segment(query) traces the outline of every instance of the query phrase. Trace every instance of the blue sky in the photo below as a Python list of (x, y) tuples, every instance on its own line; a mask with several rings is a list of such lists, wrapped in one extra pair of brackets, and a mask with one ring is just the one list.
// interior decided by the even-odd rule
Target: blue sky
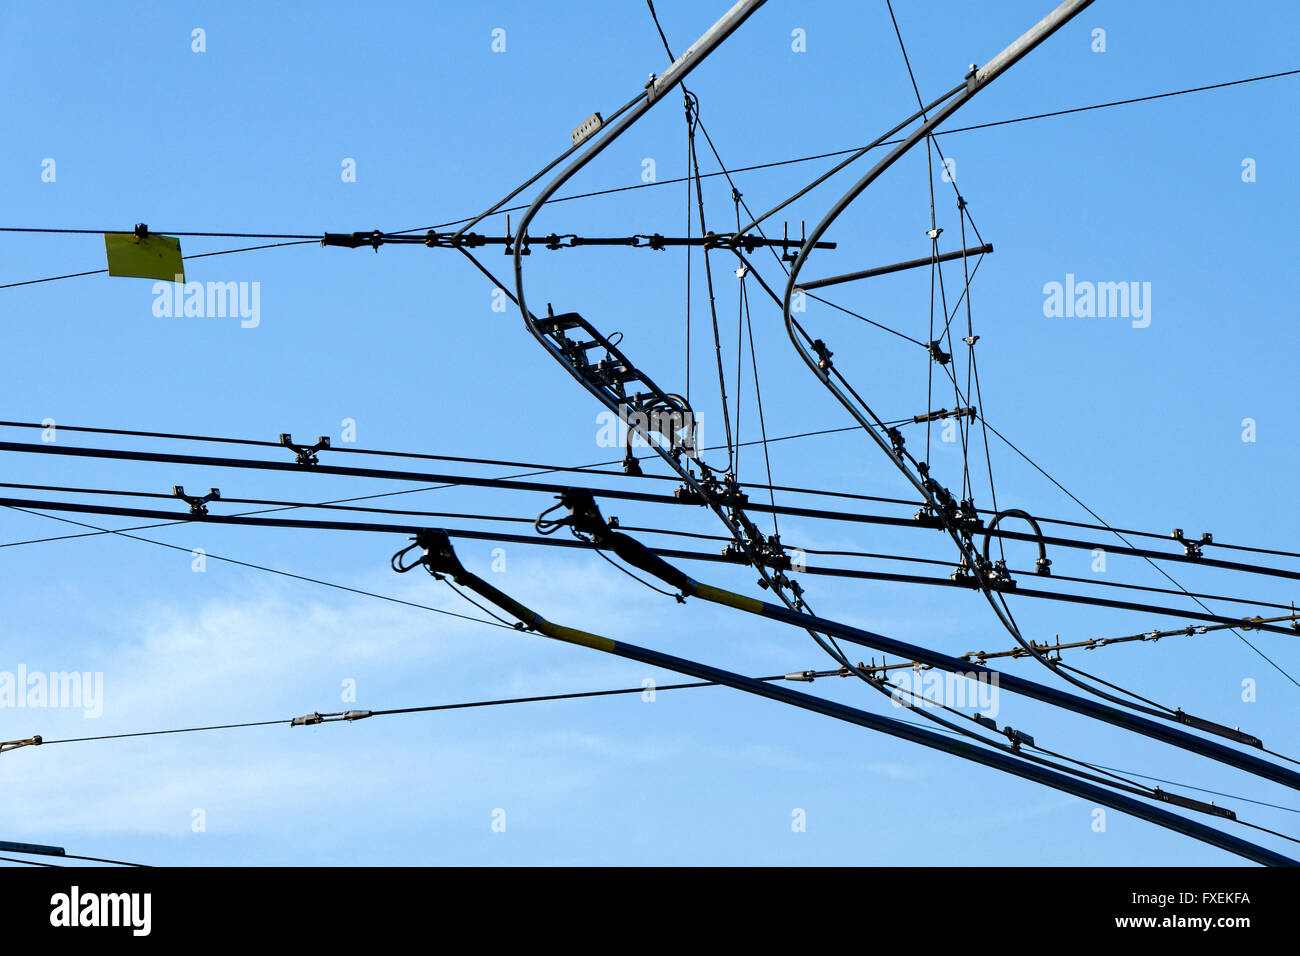
[[(0, 758), (0, 839), (60, 844), (75, 852), (162, 864), (1232, 864), (1235, 858), (1112, 812), (1096, 833), (1090, 803), (928, 751), (721, 688), (375, 719), (313, 728), (274, 727), (21, 749)], [(626, 102), (666, 60), (644, 4), (98, 4), (9, 7), (0, 16), (7, 96), (3, 226), (293, 233), (424, 228), (477, 214), (566, 147), (574, 125)], [(971, 286), (985, 417), (1113, 525), (1293, 549), (1295, 307), (1281, 293), (1296, 251), (1285, 226), (1298, 212), (1287, 169), (1297, 150), (1295, 77), (938, 138), (978, 227), (995, 248)], [(333, 436), (352, 418), (359, 446), (575, 465), (618, 456), (596, 445), (598, 406), (528, 336), (516, 311), (493, 312), (493, 286), (454, 252), (410, 246), (352, 250), (302, 245), (190, 261), (190, 280), (260, 283), (260, 320), (156, 317), (151, 281), (97, 275), (5, 289), (4, 419), (259, 438)], [(196, 574), (186, 553), (108, 535), (3, 548), (3, 670), (103, 672), (103, 716), (67, 709), (0, 711), (0, 739), (70, 737), (623, 686), (674, 678), (627, 661), (212, 560)], [(727, 166), (747, 166), (861, 145), (908, 114), (915, 102), (884, 4), (770, 2), (687, 81)], [(1297, 68), (1295, 5), (1121, 4), (1101, 0), (957, 114), (961, 126)], [(462, 544), (464, 562), (552, 619), (756, 676), (832, 665), (801, 631), (648, 592), (592, 555), (507, 544), (504, 572), (493, 572), (490, 542)], [(585, 248), (532, 254), (525, 267), (531, 304), (582, 312), (671, 390), (685, 383), (684, 253)], [(1299, 689), (1227, 632), (1082, 654), (1078, 664), (1163, 702), (1251, 731), (1291, 754)], [(399, 536), (186, 526), (148, 532), (158, 540), (451, 610), (470, 610), (439, 584), (387, 569)], [(1012, 644), (975, 593), (808, 576), (805, 583), (819, 613), (953, 653)], [(405, 487), (357, 479), (7, 455), (3, 481), (140, 490), (221, 488), (228, 497), (323, 500)], [(901, 0), (894, 6), (922, 95), (938, 96), (1045, 14), (1048, 0), (1012, 0), (976, 8)], [(1292, 807), (1293, 794), (1203, 761), (1003, 694), (1001, 717), (1051, 748), (1115, 767)], [(914, 151), (840, 219), (803, 275), (831, 274), (929, 254), (926, 158)], [(815, 304), (805, 318), (885, 420), (924, 411), (927, 358), (912, 345)], [(749, 285), (768, 435), (846, 426), (850, 419), (794, 356), (775, 310)], [(772, 445), (774, 482), (903, 498), (910, 490), (864, 434), (842, 433)], [(555, 204), (537, 216), (535, 233), (681, 233), (687, 196), (681, 182)], [(648, 158), (660, 181), (686, 173), (681, 97), (672, 95), (564, 189), (565, 194), (639, 184)], [(1019, 599), (1011, 605), (1028, 637), (1078, 639), (1177, 626), (1183, 619)], [(1150, 283), (1151, 322), (1044, 316), (1044, 284), (1076, 279)], [(2, 283), (104, 268), (99, 235), (3, 235)], [(789, 518), (782, 540), (822, 549), (954, 557), (933, 533)], [(927, 269), (833, 290), (832, 300), (922, 339), (930, 317)], [(999, 504), (1085, 521), (1078, 507), (1002, 445), (991, 447)], [(551, 503), (542, 495), (460, 488), (389, 498), (389, 506), (532, 517)], [(723, 437), (696, 253), (690, 378), (708, 445)], [(1186, 587), (1283, 603), (1296, 598), (1289, 581), (1172, 567)], [(747, 203), (765, 210), (827, 167), (827, 160), (736, 174)], [(1057, 573), (1160, 585), (1150, 567), (1114, 556), (1099, 576), (1087, 552), (1052, 552)], [(724, 7), (662, 0), (655, 6), (677, 52), (702, 32)], [(719, 533), (700, 512), (607, 506), (627, 524)], [(733, 401), (737, 294), (732, 262), (714, 258)], [(69, 533), (71, 526), (10, 510), (0, 513), (0, 543)], [(790, 207), (789, 220), (815, 222), (852, 180), (843, 174)], [(858, 684), (823, 680), (810, 689), (892, 716), (906, 716)], [(1296, 814), (1214, 796), (1254, 822), (1291, 830)], [(935, 173), (943, 249), (959, 242), (952, 192)], [(709, 221), (735, 227), (729, 189), (705, 179)], [(1300, 656), (1286, 635), (1248, 637), (1293, 674)], [(757, 594), (750, 572), (698, 564), (696, 576)], [(960, 454), (935, 439), (935, 473), (959, 485)], [(746, 356), (741, 438), (759, 438)], [(183, 238), (187, 255), (255, 243)], [(760, 451), (745, 449), (741, 479), (765, 481)], [(59, 433), (59, 443), (124, 447), (128, 441)], [(893, 562), (839, 560), (845, 566), (916, 572)], [(1007, 669), (1052, 682), (1042, 667), (1017, 660)], [(508, 260), (490, 247), (481, 259), (504, 277)], [(35, 431), (3, 428), (4, 441), (37, 441)], [(1022, 543), (1007, 547), (1013, 567), (1033, 559)]]

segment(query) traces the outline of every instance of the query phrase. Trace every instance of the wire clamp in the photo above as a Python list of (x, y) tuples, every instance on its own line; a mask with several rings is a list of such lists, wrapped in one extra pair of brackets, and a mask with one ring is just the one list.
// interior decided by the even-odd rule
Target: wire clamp
[(622, 463), (623, 470), (625, 475), (636, 477), (643, 477), (644, 473), (636, 456), (632, 454), (630, 443), (626, 450), (625, 457)]
[(1000, 589), (1015, 590), (1016, 582), (1010, 575), (1004, 559), (998, 559), (989, 566), (983, 568), (988, 574), (990, 584)]
[(1031, 735), (1008, 726), (1003, 731), (1011, 743), (1012, 749), (1019, 753), (1023, 744), (1032, 748), (1036, 745), (1034, 739)]
[(685, 485), (674, 489), (673, 496), (677, 501), (682, 503), (704, 505), (707, 503), (702, 495), (693, 489)]
[(434, 529), (422, 529), (416, 533), (415, 545), (424, 551), (424, 555), (419, 561), (432, 571), (449, 575), (456, 578), (466, 573), (451, 544), (450, 539), (445, 531)]
[[(503, 254), (507, 256), (513, 255), (514, 251), (513, 241), (514, 235), (511, 226), (511, 217), (507, 214), (503, 250)], [(529, 237), (524, 236), (519, 248), (519, 252), (521, 256), (526, 256), (531, 254), (529, 247)]]
[(828, 371), (833, 365), (831, 359), (834, 353), (829, 348), (822, 339), (816, 339), (812, 344), (813, 349), (817, 354), (819, 360), (817, 364), (822, 371)]
[(942, 528), (942, 523), (929, 505), (927, 504), (914, 513), (913, 520), (923, 527)]
[(975, 580), (970, 572), (971, 566), (966, 555), (964, 553), (956, 566), (950, 574), (950, 580), (961, 586), (973, 588), (976, 587)]
[(1174, 528), (1170, 537), (1184, 545), (1184, 555), (1194, 559), (1203, 557), (1201, 549), (1203, 545), (1213, 544), (1212, 533), (1204, 532), (1198, 542), (1185, 539), (1183, 530), (1179, 528)]
[[(729, 562), (741, 564), (748, 564), (750, 561), (748, 554), (740, 547), (734, 543), (729, 543), (720, 552), (723, 558)], [(766, 582), (761, 582), (762, 586), (766, 588)]]
[(931, 357), (940, 365), (947, 365), (951, 359), (951, 354), (945, 351), (941, 347), (941, 342), (939, 340), (928, 342), (927, 349)]
[[(794, 243), (789, 239), (788, 226), (788, 222), (783, 223), (783, 232), (781, 261), (793, 263), (798, 259), (798, 249), (802, 247), (806, 240), (805, 222), (801, 221), (801, 237), (799, 241)], [(794, 245), (795, 251), (791, 252), (790, 245)]]
[(214, 500), (218, 500), (222, 497), (218, 488), (210, 488), (208, 494), (201, 496), (193, 496), (185, 493), (183, 486), (177, 485), (172, 487), (172, 495), (185, 501), (189, 506), (191, 515), (198, 516), (204, 516), (208, 515), (207, 503)]
[(612, 526), (606, 521), (590, 491), (568, 488), (559, 497), (560, 505), (569, 511), (568, 519), (561, 519), (562, 523), (567, 524), (578, 534), (586, 535), (598, 544)]
[(330, 440), (328, 436), (320, 436), (315, 444), (308, 446), (300, 445), (293, 442), (291, 434), (282, 432), (279, 437), (279, 444), (289, 448), (295, 452), (297, 465), (312, 466), (318, 464), (317, 452), (330, 448)]

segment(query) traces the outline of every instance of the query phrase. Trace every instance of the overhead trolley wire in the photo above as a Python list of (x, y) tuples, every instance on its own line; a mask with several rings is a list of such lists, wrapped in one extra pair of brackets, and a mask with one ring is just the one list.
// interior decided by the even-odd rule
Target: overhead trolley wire
[[(262, 510), (240, 513), (240, 517), (300, 509), (344, 510), (364, 513), (426, 518), (456, 518), (468, 520), (524, 524), (533, 524), (535, 519), (516, 516), (373, 508), (348, 505), (268, 499), (222, 498), (222, 502), (229, 504), (252, 504), (270, 506)], [(1294, 606), (1256, 599), (1182, 591), (1123, 582), (1053, 575), (1053, 580), (1107, 588), (1119, 588), (1226, 601), (1260, 607), (1294, 610)], [(884, 553), (811, 548), (782, 542), (782, 549), (813, 555), (863, 558), (950, 567), (950, 560)], [(175, 501), (174, 496), (156, 492), (143, 492), (14, 483), (0, 483), (0, 487), (110, 496), (142, 497)], [(721, 542), (732, 540), (723, 536), (666, 528), (653, 528), (623, 525), (626, 531)], [(202, 516), (185, 516), (173, 522), (120, 529), (124, 532), (202, 522)], [(67, 538), (57, 537), (27, 541), (0, 543), (0, 549)], [(853, 577), (853, 569), (814, 569), (810, 572)], [(1009, 573), (1032, 579), (1037, 573), (1029, 570), (1012, 569)], [(116, 533), (110, 529), (101, 533)], [(922, 582), (930, 579), (915, 579)]]
[[(491, 621), (485, 621), (440, 608), (303, 575), (288, 571), (220, 555), (205, 551), (205, 557), (222, 562), (331, 588), (460, 619), (499, 627)], [(43, 518), (92, 529), (99, 534), (111, 534), (169, 549), (192, 554), (193, 549), (129, 533), (131, 529), (107, 529), (60, 516), (12, 505), (5, 505), (11, 509)]]
[[(515, 460), (353, 447), (349, 445), (330, 445), (325, 451), (355, 454), (507, 467), (538, 469), (526, 475), (506, 476), (515, 479), (559, 472), (583, 473), (623, 478), (628, 477), (624, 471), (602, 469), (624, 462), (622, 458), (578, 465), (561, 466)], [(280, 441), (130, 429), (55, 424), (60, 431), (239, 445), (281, 449), (285, 447)], [(925, 503), (919, 500), (789, 485), (740, 482), (741, 486), (761, 490), (894, 504), (911, 508), (920, 507)], [(1039, 524), (1054, 524), (1127, 536), (1137, 536), (1166, 541), (1172, 540), (1167, 533), (1115, 527), (1106, 523), (1092, 523), (1034, 514)], [(1216, 539), (1202, 547), (1264, 554), (1300, 559), (1300, 552), (1231, 543)], [(849, 425), (766, 438), (768, 444), (860, 430), (860, 425)], [(1050, 476), (990, 424), (989, 429), (1011, 449), (1051, 480)], [(0, 421), (0, 427), (24, 428), (42, 430), (51, 426), (38, 422)], [(635, 477), (663, 481), (678, 481), (677, 475), (642, 474)], [(654, 462), (659, 460), (657, 455), (648, 454), (637, 457), (640, 462)], [(740, 443), (745, 447), (765, 444), (763, 439)], [(910, 422), (910, 418), (884, 423), (890, 426)], [(701, 450), (725, 450), (726, 445), (715, 445)], [(980, 508), (978, 513), (993, 515), (997, 510)], [(968, 402), (963, 393), (960, 401)]]
[[(40, 444), (0, 442), (0, 451), (9, 451), (160, 463), (167, 463), (389, 479), (435, 481), (471, 486), (559, 494), (574, 486), (500, 478), (491, 478), (323, 465), (303, 466), (292, 462), (228, 458)], [(1300, 580), (1300, 571), (1141, 549), (1126, 546), (1107, 548), (1113, 553)], [(834, 512), (784, 505), (773, 506), (754, 501), (746, 506), (749, 510), (815, 518), (825, 518), (853, 523), (868, 523), (907, 527), (925, 527), (914, 519), (852, 512)], [(1006, 529), (981, 527), (978, 533), (1069, 548), (1090, 550), (1098, 546), (1096, 542), (1019, 532)], [(584, 488), (590, 492), (605, 498), (682, 505), (677, 497), (611, 488)]]
[[(321, 527), (337, 529), (393, 532), (403, 530), (389, 526), (355, 525), (351, 526), (335, 522), (309, 522), (290, 519), (259, 519), (227, 517), (228, 521), (235, 523), (273, 523), (291, 527)], [(525, 543), (541, 540), (556, 546), (589, 547), (586, 543), (579, 541), (538, 539), (476, 531), (447, 529), (442, 532), (453, 537), (518, 541)], [(942, 655), (933, 654), (923, 649), (893, 641), (886, 652), (902, 656), (911, 655), (914, 659), (923, 663), (933, 663), (949, 660)], [(856, 629), (852, 629), (824, 619), (810, 619), (819, 631), (826, 631), (843, 636), (866, 634)], [(783, 609), (753, 601), (754, 607), (763, 606), (765, 615), (784, 619), (788, 623), (799, 623), (802, 627), (804, 615), (794, 616), (794, 611), (787, 614)], [(1018, 687), (1036, 688), (1040, 685), (1004, 674), (1000, 674), (1001, 685), (1016, 692)], [(1157, 727), (1161, 739), (1183, 739), (1187, 735)], [(690, 559), (693, 555), (667, 550), (651, 552), (667, 558), (685, 557)], [(1236, 752), (1212, 745), (1207, 741), (1192, 738), (1215, 753), (1227, 752), (1236, 756)], [(1154, 725), (1141, 718), (1124, 715), (1128, 721), (1136, 721), (1135, 727), (1151, 729)], [(1094, 715), (1101, 713), (1111, 714), (1114, 710), (1103, 705), (1089, 704), (1093, 710)], [(699, 556), (701, 560), (726, 561), (721, 555)], [(969, 661), (961, 660), (962, 667), (979, 667)], [(72, 510), (97, 510), (92, 506), (80, 506)], [(952, 585), (951, 581), (938, 580), (933, 583)], [(877, 641), (890, 641), (877, 635), (871, 638)], [(419, 529), (404, 529), (409, 533), (418, 533)], [(1251, 623), (1262, 629), (1268, 625)], [(0, 499), (0, 504), (9, 504), (6, 500)], [(213, 516), (218, 522), (223, 516)], [(1059, 697), (1061, 692), (1051, 691)], [(1236, 625), (1242, 622), (1229, 620)], [(1081, 698), (1077, 698), (1080, 703), (1085, 701)], [(62, 505), (66, 509), (72, 506)], [(115, 511), (129, 509), (111, 509)], [(861, 638), (852, 637), (855, 641)], [(882, 646), (876, 649), (886, 649)]]

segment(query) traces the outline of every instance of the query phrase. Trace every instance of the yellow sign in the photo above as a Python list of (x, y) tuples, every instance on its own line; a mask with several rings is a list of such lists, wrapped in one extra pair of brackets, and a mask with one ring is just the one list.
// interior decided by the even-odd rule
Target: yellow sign
[(179, 238), (149, 233), (142, 236), (132, 233), (104, 233), (109, 276), (152, 278), (167, 281), (184, 281), (184, 269)]

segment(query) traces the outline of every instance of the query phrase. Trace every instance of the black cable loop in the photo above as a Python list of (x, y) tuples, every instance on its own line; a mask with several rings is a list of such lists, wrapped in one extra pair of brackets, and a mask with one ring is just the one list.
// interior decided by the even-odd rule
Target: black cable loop
[(545, 510), (538, 515), (534, 522), (535, 529), (539, 534), (546, 535), (552, 534), (560, 528), (570, 523), (569, 517), (547, 520), (545, 516), (566, 506), (561, 502)]
[(402, 556), (419, 547), (419, 543), (413, 543), (394, 554), (390, 560), (390, 567), (395, 571), (399, 573), (405, 573), (424, 563), (424, 558), (422, 555), (418, 560), (404, 566), (401, 562)]
[(1008, 517), (1017, 517), (1023, 519), (1030, 525), (1038, 539), (1036, 543), (1039, 551), (1039, 555), (1036, 565), (1036, 573), (1043, 574), (1050, 574), (1051, 560), (1047, 557), (1046, 546), (1043, 540), (1043, 532), (1037, 520), (1025, 510), (1016, 508), (1008, 508), (995, 513), (986, 526), (982, 549), (982, 555), (987, 565), (990, 559), (990, 544), (992, 536), (991, 532), (995, 529), (1001, 519)]

